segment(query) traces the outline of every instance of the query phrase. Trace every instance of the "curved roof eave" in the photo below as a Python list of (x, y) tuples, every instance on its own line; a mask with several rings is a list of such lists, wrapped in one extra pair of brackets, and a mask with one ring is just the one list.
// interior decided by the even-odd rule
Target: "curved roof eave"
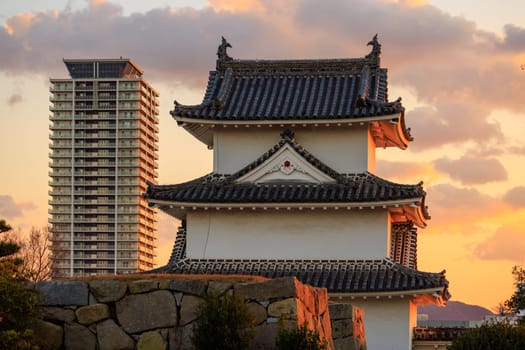
[(361, 125), (364, 123), (381, 123), (381, 135), (375, 136), (375, 139), (377, 147), (398, 147), (402, 149), (406, 149), (408, 145), (413, 139), (410, 135), (410, 129), (406, 129), (404, 119), (404, 111), (394, 114), (356, 118), (309, 119), (265, 120), (227, 120), (201, 119), (181, 116), (172, 114), (178, 125), (181, 126), (198, 140), (205, 144), (209, 148), (213, 148), (213, 135), (215, 128), (223, 128), (240, 126), (260, 128), (261, 127), (283, 127), (290, 126), (294, 127), (329, 126), (348, 126)]

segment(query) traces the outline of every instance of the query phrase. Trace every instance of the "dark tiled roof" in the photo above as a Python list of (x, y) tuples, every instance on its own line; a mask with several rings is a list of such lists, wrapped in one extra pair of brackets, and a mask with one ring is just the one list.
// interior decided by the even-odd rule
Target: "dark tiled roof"
[(180, 202), (203, 203), (349, 203), (362, 203), (392, 201), (408, 199), (419, 199), (425, 196), (425, 193), (420, 185), (402, 185), (389, 182), (369, 173), (341, 175), (345, 182), (339, 183), (313, 184), (309, 183), (237, 183), (230, 181), (231, 176), (212, 173), (198, 179), (185, 183), (173, 185), (149, 185), (145, 197), (149, 200), (160, 200)]
[[(321, 203), (325, 202), (336, 203), (352, 203), (379, 202), (422, 198), (426, 195), (421, 183), (414, 185), (397, 184), (383, 179), (370, 173), (340, 174), (313, 156), (293, 139), (293, 133), (287, 130), (281, 135), (283, 139), (253, 162), (237, 172), (230, 175), (212, 173), (200, 178), (184, 183), (172, 185), (157, 185), (149, 184), (145, 197), (150, 200), (161, 200), (181, 202), (204, 203), (298, 203)], [(290, 146), (309, 163), (336, 181), (332, 183), (299, 183), (295, 182), (239, 183), (234, 181), (256, 168), (267, 160), (286, 144)]]
[(330, 293), (362, 293), (412, 291), (428, 289), (441, 288), (444, 299), (448, 299), (448, 282), (443, 272), (439, 273), (430, 273), (417, 271), (395, 263), (388, 259), (372, 260), (314, 260), (240, 259), (183, 259), (155, 271), (159, 272), (181, 274), (219, 274), (252, 275), (273, 278), (294, 276), (302, 282), (313, 286), (327, 288)]
[(387, 69), (381, 68), (379, 63), (380, 47), (376, 37), (368, 44), (373, 46), (372, 52), (363, 58), (302, 60), (245, 60), (233, 59), (227, 55), (226, 48), (231, 47), (225, 40), (219, 49), (219, 57), (216, 70), (210, 72), (207, 89), (202, 103), (198, 105), (183, 105), (175, 101), (175, 107), (171, 113), (175, 119), (182, 118), (217, 120), (248, 120), (252, 121), (267, 120), (345, 119), (392, 115), (401, 113), (405, 110), (399, 100), (389, 103), (387, 89)]

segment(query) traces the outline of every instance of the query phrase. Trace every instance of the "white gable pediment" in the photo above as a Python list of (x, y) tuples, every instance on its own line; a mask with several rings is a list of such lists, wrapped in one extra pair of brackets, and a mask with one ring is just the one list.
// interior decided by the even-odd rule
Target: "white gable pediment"
[(310, 163), (294, 150), (292, 146), (286, 143), (283, 147), (256, 168), (255, 168), (235, 181), (239, 183), (245, 182), (256, 183), (261, 183), (277, 181), (319, 183), (333, 183), (337, 181)]

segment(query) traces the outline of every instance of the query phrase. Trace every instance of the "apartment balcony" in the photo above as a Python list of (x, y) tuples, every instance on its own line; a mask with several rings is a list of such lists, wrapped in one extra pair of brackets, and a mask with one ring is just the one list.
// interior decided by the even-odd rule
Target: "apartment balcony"
[(116, 143), (113, 141), (107, 141), (91, 142), (87, 142), (81, 141), (75, 143), (75, 148), (98, 148), (96, 149), (105, 148), (115, 148)]
[(75, 110), (78, 111), (83, 111), (92, 110), (97, 107), (93, 103), (89, 103), (79, 102), (75, 104)]
[(136, 260), (140, 257), (139, 256), (137, 253), (129, 252), (117, 252), (117, 259), (120, 260)]
[(71, 223), (71, 215), (53, 215), (53, 216), (49, 218), (49, 223), (54, 224), (66, 224), (69, 228), (69, 226)]
[(137, 101), (141, 99), (141, 96), (137, 93), (120, 93), (118, 97), (119, 99), (119, 101)]
[(72, 95), (63, 96), (53, 95), (52, 97), (51, 95), (49, 99), (50, 101), (51, 102), (70, 101), (72, 101), (73, 97)]
[(52, 132), (49, 136), (49, 137), (51, 140), (62, 139), (72, 139), (72, 133), (70, 132)]
[(50, 142), (49, 144), (49, 148), (54, 149), (71, 149), (72, 145), (72, 142), (68, 141), (57, 141), (55, 142)]
[(106, 250), (113, 251), (114, 249), (114, 245), (106, 244), (101, 244), (103, 243), (89, 245), (87, 244), (79, 244), (75, 243), (73, 249), (75, 251), (82, 251), (80, 250), (89, 251)]
[(49, 107), (50, 111), (63, 111), (72, 110), (73, 108), (72, 104), (69, 104), (65, 105), (54, 105)]
[(120, 82), (119, 87), (119, 91), (137, 91), (140, 89), (138, 80), (137, 82), (132, 83), (126, 82)]
[(67, 158), (71, 158), (73, 154), (74, 153), (62, 150), (55, 150), (53, 151), (48, 153), (49, 158), (53, 159)]
[(94, 180), (75, 179), (74, 184), (80, 186), (114, 186), (116, 181), (103, 178), (99, 178)]
[(75, 157), (90, 158), (104, 158), (102, 157), (109, 158), (113, 158), (117, 155), (114, 151), (102, 150), (97, 151), (93, 152), (94, 151), (85, 152), (82, 150), (75, 152)]
[(98, 99), (100, 100), (104, 100), (115, 101), (117, 96), (116, 93), (106, 92), (100, 92), (98, 95)]
[(93, 91), (93, 83), (91, 82), (81, 83), (83, 82), (77, 82), (75, 87), (75, 91), (84, 91), (89, 92)]
[(101, 252), (103, 253), (75, 253), (74, 255), (74, 259), (77, 260), (114, 260), (116, 255), (107, 253)]
[(74, 264), (74, 268), (93, 269), (108, 268), (113, 268), (114, 265), (110, 263), (106, 262), (75, 262)]
[(117, 129), (115, 123), (105, 122), (99, 121), (101, 122), (95, 123), (88, 123), (80, 122), (75, 124), (75, 130), (105, 130), (103, 129), (109, 130), (113, 130)]
[(56, 251), (69, 250), (71, 246), (72, 245), (68, 242), (54, 242), (52, 241), (50, 246), (49, 247), (50, 250)]
[(54, 168), (62, 168), (60, 167), (66, 168), (70, 168), (72, 163), (70, 162), (72, 161), (60, 161), (53, 160), (53, 161), (48, 163), (49, 167)]
[[(53, 233), (50, 238), (50, 241), (53, 242), (69, 242), (71, 237), (71, 236), (68, 232), (67, 234), (61, 233)], [(52, 243), (55, 244), (60, 244), (58, 243)]]
[(77, 241), (113, 241), (114, 239), (113, 235), (96, 233), (92, 234), (85, 234), (79, 233), (81, 234), (75, 234), (74, 236), (74, 240)]
[(90, 170), (86, 169), (87, 170), (81, 169), (76, 169), (75, 172), (75, 176), (83, 177), (98, 176), (105, 176), (103, 177), (115, 176), (115, 170), (103, 169)]
[(72, 84), (65, 84), (67, 85), (61, 84), (53, 84), (49, 89), (49, 91), (53, 93), (58, 92), (72, 92), (73, 88), (72, 89)]
[[(105, 218), (101, 216), (97, 216), (99, 217), (91, 218), (75, 218), (75, 223), (78, 224), (86, 224), (90, 223), (97, 224), (114, 224), (115, 221), (114, 218)], [(97, 232), (99, 230), (98, 226), (94, 228)]]
[(75, 116), (75, 120), (84, 121), (99, 121), (110, 120), (114, 120), (116, 115), (113, 111), (113, 113), (101, 111), (97, 112), (93, 112), (88, 114), (82, 113), (83, 114), (78, 114)]
[[(105, 199), (101, 198), (93, 199), (76, 199), (76, 197), (73, 203), (77, 205), (105, 205), (114, 205), (116, 200), (112, 199)], [(119, 204), (128, 204), (122, 202), (124, 201), (120, 200), (119, 199)], [(50, 203), (53, 204), (58, 204), (56, 203)]]
[[(64, 261), (53, 261), (52, 265), (52, 269), (54, 270), (57, 269), (69, 269), (71, 266), (70, 262)], [(67, 272), (64, 272), (64, 274), (61, 274), (59, 275), (64, 277), (67, 276)], [(55, 276), (53, 277), (59, 277), (57, 276), (53, 275)]]
[(57, 121), (68, 120), (72, 120), (73, 118), (74, 117), (70, 114), (60, 115), (57, 115), (53, 114), (49, 116), (50, 121)]
[(75, 133), (75, 138), (80, 139), (96, 139), (96, 140), (104, 138), (115, 139), (117, 133), (113, 132), (86, 132), (80, 131)]

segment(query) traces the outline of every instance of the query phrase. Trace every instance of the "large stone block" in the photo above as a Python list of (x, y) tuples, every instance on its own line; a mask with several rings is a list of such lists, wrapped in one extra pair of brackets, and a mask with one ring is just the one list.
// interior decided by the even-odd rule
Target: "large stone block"
[(88, 296), (89, 292), (87, 283), (78, 281), (44, 281), (36, 284), (36, 288), (40, 293), (40, 300), (39, 304), (45, 306), (60, 306), (75, 305), (80, 306), (87, 305), (89, 300)]
[(296, 298), (287, 298), (289, 299), (280, 300), (269, 304), (267, 314), (268, 312), (268, 316), (283, 319), (287, 319), (296, 318), (297, 314), (297, 307), (298, 302)]
[(75, 312), (77, 319), (80, 324), (87, 325), (91, 324), (110, 317), (109, 308), (106, 304), (95, 304), (91, 305), (85, 306), (78, 308)]
[(99, 303), (113, 302), (121, 299), (125, 294), (127, 290), (127, 283), (115, 280), (94, 280), (89, 283), (89, 287), (91, 292)]
[(354, 308), (352, 304), (340, 303), (331, 303), (327, 305), (329, 310), (331, 320), (348, 319), (353, 319), (354, 315)]
[(47, 306), (49, 307), (41, 307), (42, 312), (42, 316), (44, 320), (49, 320), (62, 322), (66, 322), (70, 323), (74, 321), (76, 317), (74, 311), (70, 309), (65, 309), (61, 307), (53, 307)]
[(230, 289), (231, 287), (232, 289), (232, 284), (230, 283), (214, 281), (210, 281), (208, 285), (207, 293), (213, 295), (220, 296)]
[(163, 338), (161, 334), (157, 331), (150, 331), (142, 334), (139, 339), (137, 345), (137, 350), (167, 350), (167, 342)]
[(255, 335), (253, 339), (251, 344), (250, 349), (255, 350), (266, 350), (275, 349), (276, 339), (279, 329), (279, 323), (274, 323), (272, 324), (266, 324), (260, 325), (254, 328)]
[(177, 311), (174, 297), (172, 293), (166, 290), (160, 290), (149, 293), (128, 295), (116, 303), (116, 310), (117, 318), (123, 329), (129, 333), (136, 333), (154, 329), (171, 327), (177, 325)]
[(183, 326), (195, 320), (196, 318), (196, 313), (197, 309), (204, 301), (202, 298), (191, 295), (184, 295), (182, 299), (180, 311), (180, 316), (179, 325)]
[(332, 320), (331, 325), (333, 338), (341, 338), (345, 337), (352, 336), (354, 332), (354, 325), (352, 321), (352, 319), (340, 319), (338, 320)]
[(253, 317), (254, 321), (254, 325), (258, 325), (262, 323), (266, 320), (268, 316), (266, 310), (263, 306), (256, 302), (251, 302), (247, 304), (248, 311)]
[(172, 280), (170, 283), (169, 288), (174, 291), (178, 292), (182, 292), (186, 294), (190, 294), (198, 296), (202, 296), (205, 294), (207, 287), (207, 281), (199, 280)]
[(63, 331), (62, 327), (49, 322), (38, 320), (34, 327), (34, 336), (35, 344), (39, 346), (40, 350), (58, 350), (62, 347), (63, 339)]
[(155, 280), (136, 280), (138, 281), (133, 281), (129, 283), (129, 289), (131, 294), (143, 293), (159, 289), (159, 282)]
[(96, 350), (96, 338), (94, 334), (87, 328), (79, 324), (74, 323), (70, 324), (66, 323), (64, 326), (64, 346), (67, 350), (71, 349), (78, 350)]
[(286, 277), (282, 278), (273, 279), (261, 282), (247, 283), (239, 283), (234, 286), (234, 290), (236, 295), (247, 300), (263, 301), (280, 298), (284, 298), (297, 297), (297, 285), (300, 283), (293, 277)]
[(175, 327), (170, 329), (168, 337), (169, 337), (169, 350), (194, 350), (191, 340), (192, 335), (193, 337), (193, 324), (189, 324), (183, 327)]
[(121, 329), (111, 318), (102, 322), (98, 323), (96, 327), (98, 343), (99, 343), (99, 350), (131, 350), (135, 349), (135, 344), (132, 338)]

